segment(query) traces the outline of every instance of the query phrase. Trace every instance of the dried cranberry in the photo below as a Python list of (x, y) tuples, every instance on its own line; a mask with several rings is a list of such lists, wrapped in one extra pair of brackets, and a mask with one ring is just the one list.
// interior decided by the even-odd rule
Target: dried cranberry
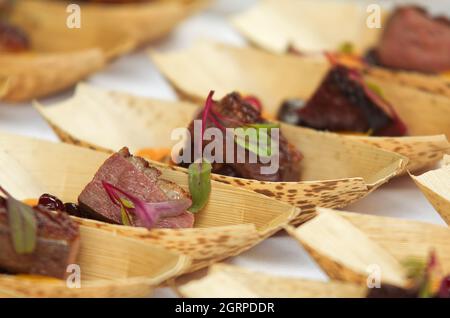
[(73, 203), (64, 203), (64, 207), (66, 212), (71, 215), (79, 217), (82, 217), (82, 214), (77, 204)]
[(299, 111), (305, 104), (304, 100), (298, 99), (290, 99), (285, 101), (284, 101), (280, 108), (278, 112), (277, 118), (281, 121), (290, 124), (294, 125), (298, 125), (300, 121), (300, 115)]
[(57, 198), (58, 197), (46, 193), (46, 194), (41, 195), (38, 202), (38, 205), (42, 206), (50, 210), (66, 211), (63, 202)]

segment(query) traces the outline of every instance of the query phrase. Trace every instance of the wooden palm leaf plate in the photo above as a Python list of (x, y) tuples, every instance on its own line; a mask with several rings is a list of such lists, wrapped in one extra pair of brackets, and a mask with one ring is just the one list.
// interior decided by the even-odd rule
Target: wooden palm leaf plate
[[(307, 212), (313, 212), (316, 205), (331, 207), (342, 207), (364, 196), (389, 179), (402, 171), (407, 159), (394, 153), (384, 151), (378, 148), (332, 134), (284, 126), (281, 131), (305, 156), (301, 163), (302, 169), (302, 182), (267, 182), (213, 175), (213, 179), (219, 181), (252, 190), (299, 207), (303, 211), (299, 218), (304, 220)], [(177, 142), (170, 138), (173, 128), (186, 127), (199, 109), (196, 105), (183, 102), (167, 102), (136, 97), (121, 93), (104, 91), (85, 85), (79, 85), (73, 98), (56, 105), (45, 107), (37, 104), (36, 107), (63, 141), (96, 149), (111, 151), (126, 145), (135, 152), (143, 148), (170, 147)], [(172, 168), (178, 170), (185, 170), (177, 167)]]
[[(383, 28), (368, 28), (366, 22), (371, 13), (367, 13), (368, 3), (362, 3), (331, 0), (316, 1), (312, 0), (264, 0), (247, 10), (232, 17), (231, 21), (238, 30), (254, 44), (268, 51), (276, 53), (285, 53), (288, 47), (292, 47), (304, 53), (319, 53), (325, 51), (337, 52), (344, 43), (351, 43), (355, 54), (361, 55), (377, 43)], [(371, 67), (368, 72), (373, 76), (377, 76), (385, 80), (414, 87), (437, 94), (441, 94), (450, 97), (450, 78), (444, 76), (428, 75), (421, 73), (405, 71), (395, 71), (378, 67)], [(390, 12), (381, 9), (381, 25), (384, 26)]]
[[(252, 94), (258, 97), (269, 115), (275, 116), (282, 101), (288, 98), (297, 98), (308, 99), (319, 84), (329, 67), (329, 63), (322, 58), (303, 57), (273, 54), (250, 48), (242, 48), (210, 43), (201, 43), (189, 49), (167, 53), (152, 52), (151, 57), (162, 72), (181, 94), (187, 98), (199, 102), (209, 90), (214, 89), (218, 98), (232, 91), (237, 90), (245, 94)], [(384, 149), (400, 153), (410, 159), (408, 169), (412, 171), (435, 163), (446, 153), (450, 151), (450, 145), (443, 134), (450, 136), (450, 98), (384, 80), (369, 74), (364, 78), (380, 88), (385, 99), (389, 101), (406, 124), (412, 137), (380, 138), (355, 136), (349, 137), (369, 143)], [(420, 137), (420, 135), (435, 135)]]
[[(256, 193), (213, 181), (210, 199), (205, 209), (196, 215), (195, 228), (189, 229), (152, 229), (115, 225), (86, 219), (74, 218), (80, 223), (88, 227), (97, 228), (131, 237), (146, 243), (160, 245), (171, 251), (189, 256), (193, 261), (187, 271), (192, 271), (247, 250), (291, 221), (298, 215), (299, 210), (287, 204)], [(0, 133), (0, 181), (3, 187), (18, 199), (37, 198), (43, 193), (52, 193), (66, 202), (75, 202), (86, 184), (92, 179), (96, 171), (109, 155), (105, 153), (61, 143), (55, 143), (3, 133)], [(164, 178), (175, 182), (188, 190), (187, 173), (160, 166)]]
[(375, 270), (375, 265), (380, 272), (382, 281), (399, 286), (404, 286), (406, 282), (406, 272), (403, 263), (413, 259), (427, 261), (430, 251), (435, 251), (444, 272), (450, 272), (450, 248), (448, 244), (450, 237), (450, 231), (448, 227), (410, 220), (366, 215), (347, 212), (340, 212), (319, 207), (317, 216), (297, 228), (288, 227), (288, 232), (301, 243), (331, 279), (342, 280), (355, 283), (365, 284), (371, 270)]
[(0, 297), (81, 297), (85, 298), (100, 297), (142, 297), (149, 296), (154, 287), (166, 280), (182, 274), (189, 266), (191, 260), (186, 256), (169, 251), (154, 243), (146, 243), (141, 240), (98, 229), (80, 225), (80, 248), (76, 263), (80, 267), (81, 288), (68, 287), (65, 280), (62, 280), (40, 276), (0, 274)]
[(279, 277), (258, 272), (254, 272), (235, 266), (220, 264), (215, 264), (209, 268), (208, 274), (200, 279), (191, 281), (183, 285), (177, 286), (177, 290), (182, 296), (190, 298), (300, 298), (337, 298), (341, 297), (350, 298), (355, 298), (364, 297), (366, 293), (366, 289), (364, 286), (355, 284), (335, 281), (327, 282), (309, 280), (290, 277)]
[(80, 80), (104, 67), (107, 62), (113, 58), (129, 52), (143, 42), (158, 38), (166, 34), (179, 21), (189, 13), (201, 0), (172, 2), (160, 1), (142, 4), (135, 4), (115, 6), (94, 4), (81, 4), (81, 28), (68, 28), (67, 21), (69, 14), (66, 10), (69, 2), (48, 0), (35, 0), (33, 1), (18, 1), (10, 17), (11, 22), (20, 27), (29, 35), (31, 44), (31, 51), (26, 53), (4, 54), (0, 55), (0, 78), (9, 78), (2, 99), (8, 101), (23, 101), (45, 96), (67, 88)]
[(446, 155), (444, 158), (441, 168), (429, 171), (418, 176), (411, 176), (416, 184), (434, 207), (439, 212), (441, 216), (447, 224), (450, 224), (450, 156)]

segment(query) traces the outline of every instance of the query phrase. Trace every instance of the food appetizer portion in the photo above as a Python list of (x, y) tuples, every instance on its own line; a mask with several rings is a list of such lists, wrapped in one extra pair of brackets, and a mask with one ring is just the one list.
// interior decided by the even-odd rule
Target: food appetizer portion
[(194, 215), (186, 210), (191, 206), (190, 194), (173, 182), (160, 178), (161, 171), (150, 165), (143, 158), (131, 155), (127, 148), (123, 148), (105, 161), (96, 173), (92, 181), (83, 189), (78, 198), (78, 205), (71, 203), (64, 203), (53, 195), (45, 194), (39, 198), (38, 206), (44, 206), (51, 209), (61, 209), (75, 216), (84, 217), (115, 224), (120, 224), (153, 228), (189, 228), (194, 226)]
[(366, 73), (392, 83), (413, 87), (435, 94), (450, 97), (449, 57), (450, 26), (447, 17), (431, 15), (421, 8), (409, 5), (393, 8), (392, 12), (384, 9), (384, 3), (370, 3), (347, 2), (332, 0), (315, 1), (309, 0), (264, 0), (256, 4), (248, 10), (233, 17), (232, 21), (236, 28), (253, 43), (269, 51), (279, 53), (295, 53), (303, 58), (322, 55), (325, 51), (335, 55), (343, 62), (354, 67), (362, 68)]
[[(187, 49), (166, 53), (151, 52), (151, 56), (154, 62), (182, 95), (195, 101), (201, 100), (202, 92), (214, 86), (217, 96), (224, 96), (235, 89), (246, 95), (252, 95), (260, 100), (266, 118), (275, 118), (279, 113), (279, 118), (291, 124), (299, 124), (318, 129), (326, 129), (338, 132), (346, 138), (365, 142), (387, 150), (397, 152), (409, 158), (409, 170), (416, 170), (437, 162), (449, 149), (450, 145), (443, 134), (450, 136), (450, 99), (445, 96), (403, 85), (368, 74), (355, 67), (351, 67), (332, 57), (328, 60), (320, 58), (273, 54), (250, 48), (239, 48), (221, 44), (203, 43)], [(221, 60), (226, 67), (218, 67), (217, 60)], [(398, 137), (406, 134), (412, 137)], [(423, 105), (428, 105), (425, 112)]]
[(33, 207), (12, 197), (5, 189), (0, 188), (0, 297), (138, 297), (149, 296), (153, 288), (164, 281), (183, 273), (190, 266), (190, 259), (185, 256), (168, 251), (155, 244), (143, 242), (117, 233), (112, 233), (96, 228), (82, 225), (62, 210), (63, 206), (47, 208), (49, 197), (45, 204), (39, 204)]
[(285, 101), (281, 106), (277, 116), (278, 120), (292, 124), (322, 130), (345, 133), (357, 133), (375, 136), (404, 136), (408, 130), (396, 113), (392, 105), (383, 98), (380, 90), (377, 86), (365, 81), (363, 75), (356, 69), (352, 69), (341, 64), (335, 64), (325, 76), (318, 88), (307, 101), (292, 99)]
[(87, 184), (78, 197), (78, 204), (70, 203), (64, 203), (53, 195), (43, 194), (39, 199), (37, 207), (43, 207), (53, 210), (62, 210), (74, 216), (83, 217), (115, 224), (120, 224), (150, 228), (193, 228), (194, 220), (193, 214), (187, 211), (191, 204), (190, 194), (175, 183), (161, 178), (161, 171), (150, 165), (143, 158), (131, 155), (126, 147), (122, 149), (108, 158), (101, 166), (91, 182)]
[[(335, 134), (280, 124), (267, 118), (256, 99), (233, 92), (220, 100), (214, 100), (211, 95), (203, 107), (188, 102), (170, 102), (137, 97), (122, 93), (106, 91), (80, 84), (73, 98), (51, 106), (35, 106), (63, 141), (108, 152), (119, 148), (126, 142), (133, 152), (151, 160), (153, 165), (171, 164), (173, 169), (184, 171), (194, 158), (193, 153), (203, 153), (211, 165), (211, 179), (243, 188), (292, 204), (302, 209), (302, 218), (316, 206), (343, 206), (363, 196), (402, 171), (406, 163), (405, 158), (390, 152), (352, 140), (346, 140)], [(238, 132), (240, 127), (242, 132), (253, 132), (255, 138), (245, 143)], [(279, 155), (278, 170), (262, 172), (271, 160), (274, 164)], [(244, 160), (240, 162), (235, 160), (240, 151)], [(101, 119), (93, 115), (94, 111), (102, 114)], [(201, 128), (204, 122), (206, 134), (202, 135)], [(263, 146), (256, 147), (256, 140), (261, 141)], [(186, 161), (178, 160), (188, 154)], [(230, 141), (223, 147), (224, 140)], [(251, 155), (256, 160), (250, 161)], [(195, 132), (191, 133), (193, 124)], [(278, 133), (279, 140), (274, 139)]]
[(367, 294), (367, 298), (450, 298), (450, 274), (442, 271), (437, 255), (432, 251), (427, 261), (423, 262), (415, 260), (415, 261), (406, 262), (404, 265), (408, 271), (409, 283), (405, 288), (387, 284), (382, 284), (377, 288), (370, 288)]
[[(182, 272), (193, 271), (216, 262), (241, 253), (278, 231), (284, 226), (300, 216), (299, 209), (269, 197), (209, 179), (209, 174), (199, 176), (184, 170), (180, 171), (164, 164), (155, 165), (135, 156), (131, 156), (126, 149), (110, 154), (61, 143), (55, 143), (3, 133), (0, 136), (0, 178), (7, 189), (19, 199), (33, 199), (30, 204), (43, 206), (52, 210), (65, 210), (82, 228), (95, 230), (112, 235), (120, 235), (129, 238), (132, 245), (137, 240), (141, 246), (157, 246), (176, 254), (186, 255), (193, 261), (185, 268), (181, 268), (177, 275)], [(139, 260), (136, 265), (149, 266)], [(129, 268), (119, 264), (120, 269)]]
[[(274, 147), (279, 160), (279, 169), (273, 173), (267, 174), (263, 173), (264, 164), (269, 167), (269, 163), (261, 163), (261, 157), (267, 158), (271, 156), (269, 149), (258, 149), (259, 144), (267, 143), (266, 147), (270, 147), (271, 137), (271, 129), (279, 129), (279, 125), (268, 121), (262, 117), (260, 103), (255, 99), (245, 99), (238, 93), (234, 92), (227, 95), (219, 101), (210, 100), (204, 108), (189, 125), (189, 133), (195, 137), (195, 120), (202, 120), (203, 129), (216, 128), (225, 133), (227, 128), (231, 135), (237, 129), (254, 129), (258, 137), (257, 144), (253, 144), (236, 135), (232, 135), (233, 149), (229, 149), (225, 137), (221, 146), (224, 150), (218, 162), (212, 162), (212, 172), (227, 176), (264, 181), (300, 181), (300, 162), (303, 156), (297, 148), (288, 141), (281, 131)], [(256, 155), (260, 155), (254, 163), (238, 160), (239, 150), (244, 151), (243, 157), (249, 157), (251, 152)], [(183, 156), (187, 149), (191, 149), (191, 161), (193, 153), (195, 140), (191, 138), (189, 144), (182, 150)], [(214, 141), (207, 141), (202, 143), (202, 152)], [(232, 160), (226, 160), (229, 151), (233, 155)]]
[(382, 285), (386, 285), (386, 290), (380, 292), (380, 296), (389, 293), (389, 286), (395, 286), (403, 290), (405, 294), (421, 292), (424, 282), (428, 282), (428, 273), (432, 270), (439, 268), (439, 275), (433, 283), (433, 288), (427, 292), (433, 297), (436, 293), (436, 285), (447, 284), (447, 276), (450, 272), (449, 246), (445, 243), (450, 237), (450, 231), (448, 227), (416, 221), (385, 217), (373, 216), (347, 212), (341, 212), (319, 208), (317, 216), (295, 229), (290, 227), (288, 232), (301, 243), (315, 260), (331, 278), (355, 283), (366, 284), (368, 274)]
[(369, 53), (367, 57), (367, 61), (376, 65), (396, 69), (429, 73), (442, 73), (450, 70), (450, 20), (446, 17), (442, 16), (436, 17), (431, 16), (425, 9), (413, 6), (405, 6), (396, 8), (387, 21), (384, 27), (378, 43)]
[(446, 155), (443, 159), (442, 166), (437, 169), (429, 171), (417, 176), (411, 175), (412, 178), (421, 191), (439, 213), (444, 221), (448, 224), (450, 224), (450, 156)]
[(33, 208), (15, 199), (4, 190), (0, 188), (1, 195), (0, 200), (0, 269), (12, 274), (28, 274), (48, 276), (63, 279), (67, 274), (67, 268), (69, 264), (74, 264), (78, 254), (80, 237), (78, 226), (66, 213), (56, 210), (55, 213), (41, 206)]

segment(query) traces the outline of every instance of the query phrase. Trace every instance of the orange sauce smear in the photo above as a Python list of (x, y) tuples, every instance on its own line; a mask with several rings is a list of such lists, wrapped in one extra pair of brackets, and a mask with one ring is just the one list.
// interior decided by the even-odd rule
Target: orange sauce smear
[(37, 205), (38, 203), (38, 199), (34, 198), (27, 198), (29, 199), (25, 199), (22, 201), (23, 203), (32, 207)]
[(169, 157), (170, 157), (171, 152), (171, 148), (142, 148), (144, 149), (139, 149), (135, 154), (135, 155), (148, 159), (155, 161), (163, 162)]

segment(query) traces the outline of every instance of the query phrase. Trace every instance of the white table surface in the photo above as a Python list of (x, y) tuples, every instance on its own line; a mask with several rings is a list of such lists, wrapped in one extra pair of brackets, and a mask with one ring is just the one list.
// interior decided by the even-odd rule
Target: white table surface
[[(244, 253), (227, 261), (228, 263), (275, 275), (307, 278), (311, 279), (326, 280), (326, 276), (296, 241), (284, 233), (279, 233)], [(100, 72), (88, 78), (86, 82), (101, 87), (123, 91), (138, 95), (171, 100), (177, 99), (174, 91), (148, 58), (145, 49), (119, 59)], [(409, 177), (402, 177), (391, 181), (367, 197), (346, 208), (348, 211), (420, 220), (443, 225), (444, 222), (418, 189)], [(257, 1), (251, 0), (222, 0), (215, 3), (210, 9), (186, 20), (166, 39), (150, 46), (152, 49), (167, 50), (185, 47), (199, 39), (208, 38), (239, 45), (245, 45), (246, 41), (227, 23), (227, 16), (247, 7)], [(29, 103), (10, 105), (0, 102), (0, 130), (54, 141), (58, 140), (53, 132)], [(450, 11), (449, 1), (414, 1), (436, 6), (438, 11)], [(70, 90), (41, 101), (46, 104), (69, 97), (74, 92)], [(158, 288), (153, 297), (176, 297), (169, 288)]]

